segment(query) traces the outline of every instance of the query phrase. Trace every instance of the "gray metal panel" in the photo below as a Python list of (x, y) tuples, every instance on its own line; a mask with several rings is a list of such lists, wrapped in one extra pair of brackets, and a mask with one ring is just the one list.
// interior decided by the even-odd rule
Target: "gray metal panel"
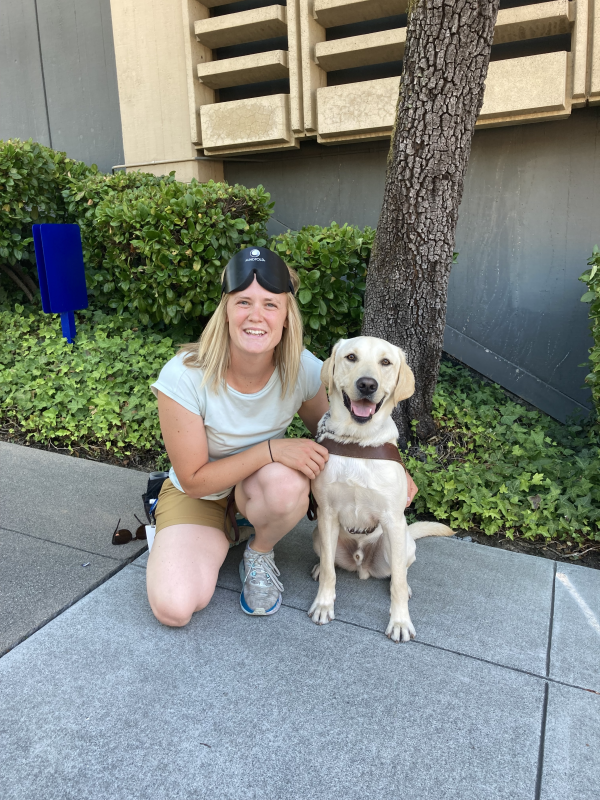
[(546, 383), (517, 365), (503, 358), (486, 347), (452, 328), (446, 324), (443, 346), (444, 351), (458, 359), (480, 373), (486, 376), (512, 393), (544, 411), (551, 416), (562, 421), (573, 414), (588, 415), (588, 408), (569, 397), (554, 387)]
[[(585, 407), (589, 402), (589, 391), (582, 388), (586, 370), (578, 366), (586, 360), (591, 340), (587, 315), (589, 307), (579, 301), (586, 287), (578, 281), (595, 243), (600, 243), (600, 113), (598, 108), (577, 110), (568, 121), (484, 130), (476, 135), (461, 207), (456, 247), (460, 254), (450, 280), (447, 325)], [(530, 401), (558, 417), (564, 416), (535, 398)]]
[(229, 183), (242, 183), (248, 186), (264, 185), (277, 203), (269, 229), (272, 234), (313, 224), (326, 225), (333, 221), (342, 224), (346, 222), (361, 226), (369, 225), (375, 227), (378, 221), (383, 193), (388, 145), (383, 142), (375, 142), (369, 147), (345, 146), (320, 146), (310, 141), (302, 144), (300, 151), (273, 156), (263, 153), (253, 157), (265, 162), (258, 164), (225, 162), (225, 176)]
[[(590, 392), (582, 387), (586, 371), (578, 365), (587, 360), (590, 343), (588, 306), (579, 302), (585, 288), (577, 279), (584, 270), (593, 245), (600, 242), (600, 111), (598, 107), (576, 110), (568, 120), (476, 131), (458, 224), (456, 249), (461, 253), (450, 278), (445, 346), (448, 352), (558, 419), (590, 407)], [(308, 141), (298, 153), (274, 155), (265, 164), (232, 163), (225, 166), (226, 180), (252, 186), (262, 183), (276, 202), (272, 234), (306, 225), (350, 222), (360, 226), (377, 224), (384, 187), (387, 144), (327, 148)]]
[(41, 45), (53, 147), (66, 151), (70, 157), (97, 164), (102, 171), (110, 171), (111, 167), (124, 161), (118, 91), (110, 6), (110, 0), (40, 0), (38, 9)]
[(50, 144), (35, 9), (35, 0), (3, 0), (0, 4), (0, 141), (11, 138), (32, 139), (45, 145)]

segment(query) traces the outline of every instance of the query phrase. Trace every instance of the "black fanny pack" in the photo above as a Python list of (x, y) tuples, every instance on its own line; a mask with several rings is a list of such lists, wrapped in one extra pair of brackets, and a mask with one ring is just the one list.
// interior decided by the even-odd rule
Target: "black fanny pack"
[(169, 476), (169, 472), (152, 472), (149, 476), (146, 492), (142, 495), (144, 510), (151, 526), (156, 524), (155, 515), (156, 502), (158, 498), (161, 489), (164, 482)]

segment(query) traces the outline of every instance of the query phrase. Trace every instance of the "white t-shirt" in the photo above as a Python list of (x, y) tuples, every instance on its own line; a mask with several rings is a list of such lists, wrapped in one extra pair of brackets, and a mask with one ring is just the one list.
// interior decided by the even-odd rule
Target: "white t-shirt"
[[(308, 350), (303, 350), (297, 383), (293, 390), (281, 397), (281, 383), (277, 368), (263, 389), (253, 394), (244, 394), (228, 386), (226, 391), (222, 388), (216, 393), (206, 385), (201, 388), (203, 371), (197, 368), (187, 367), (183, 364), (184, 353), (174, 356), (162, 369), (158, 379), (151, 387), (154, 394), (159, 390), (193, 413), (200, 415), (203, 419), (208, 443), (209, 461), (217, 460), (243, 451), (267, 439), (284, 438), (286, 430), (297, 411), (304, 402), (315, 397), (321, 385), (320, 374), (322, 362)], [(232, 491), (230, 487), (202, 499), (217, 500), (225, 497)], [(172, 466), (169, 473), (170, 480), (179, 490), (183, 491)]]

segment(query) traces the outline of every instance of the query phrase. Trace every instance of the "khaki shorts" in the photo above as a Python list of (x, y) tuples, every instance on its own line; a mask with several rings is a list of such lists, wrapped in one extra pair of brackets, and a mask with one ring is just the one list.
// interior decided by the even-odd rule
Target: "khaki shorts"
[(216, 500), (209, 500), (193, 498), (176, 488), (168, 477), (162, 485), (155, 511), (156, 527), (156, 534), (164, 528), (178, 524), (194, 524), (213, 527), (225, 532), (231, 544), (236, 544), (246, 540), (254, 533), (254, 529), (248, 526), (239, 526), (240, 535), (239, 542), (235, 542), (235, 535), (229, 519), (227, 523), (227, 532), (224, 527), (227, 498)]

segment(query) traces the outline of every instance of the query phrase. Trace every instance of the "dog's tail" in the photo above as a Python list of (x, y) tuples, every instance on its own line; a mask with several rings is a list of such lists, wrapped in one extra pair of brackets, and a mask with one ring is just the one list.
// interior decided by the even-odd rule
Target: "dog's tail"
[(415, 540), (425, 537), (434, 536), (454, 536), (454, 531), (444, 524), (433, 522), (416, 522), (408, 526), (408, 530), (414, 541)]

